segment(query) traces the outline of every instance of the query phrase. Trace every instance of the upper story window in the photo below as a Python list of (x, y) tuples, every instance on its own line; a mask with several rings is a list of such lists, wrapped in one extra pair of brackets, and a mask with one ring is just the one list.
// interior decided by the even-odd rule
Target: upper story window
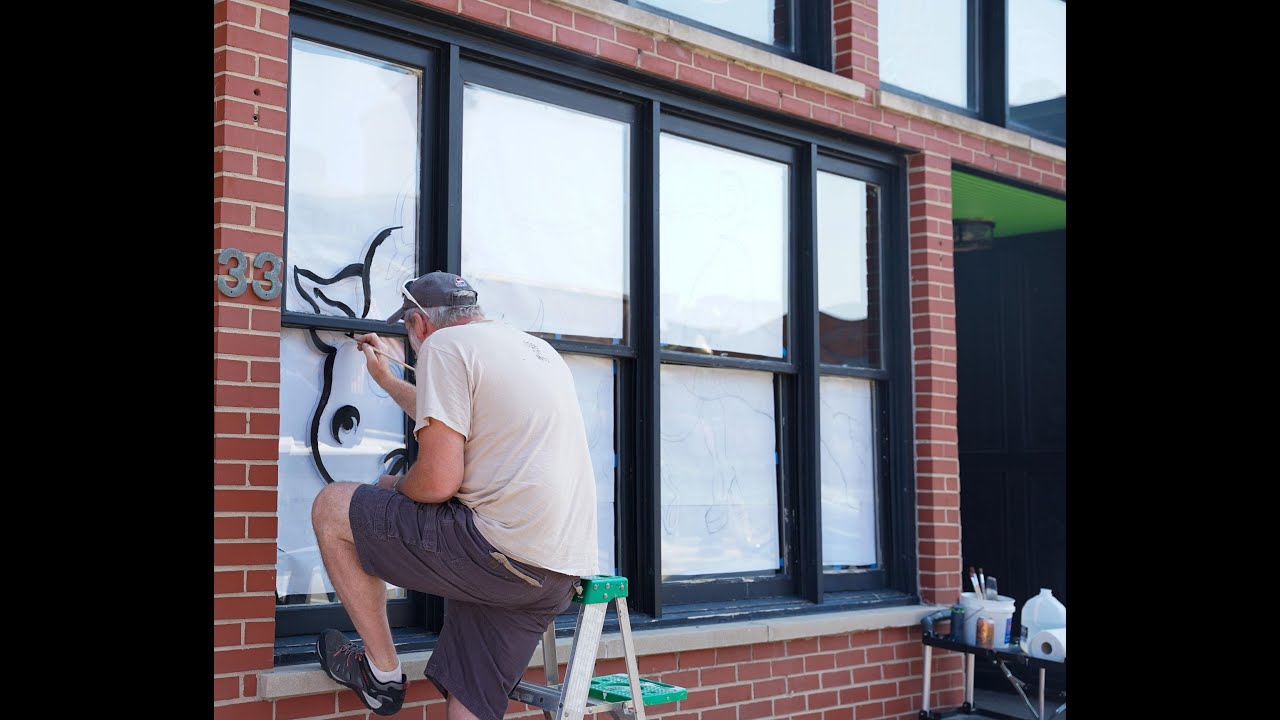
[(1043, 134), (1065, 143), (1066, 98), (1065, 40), (1066, 30), (1066, 0), (1008, 0), (1008, 125), (1039, 134)]
[(823, 69), (831, 69), (831, 2), (803, 2), (799, 0), (619, 0), (629, 5), (677, 19), (687, 24), (720, 34)]
[(1065, 50), (1066, 0), (890, 0), (879, 5), (879, 36), (881, 83), (886, 89), (1065, 146), (1066, 104)]
[(890, 0), (879, 5), (880, 73), (881, 83), (964, 110), (976, 111), (976, 85), (972, 79), (972, 57), (974, 46), (970, 25), (972, 0)]

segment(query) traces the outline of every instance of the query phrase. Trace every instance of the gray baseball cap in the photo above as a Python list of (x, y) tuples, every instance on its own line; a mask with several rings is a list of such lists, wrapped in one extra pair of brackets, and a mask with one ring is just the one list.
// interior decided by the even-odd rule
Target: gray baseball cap
[(404, 299), (400, 308), (387, 318), (386, 323), (393, 324), (400, 322), (407, 310), (420, 306), (424, 308), (446, 306), (469, 306), (477, 304), (478, 294), (462, 277), (448, 272), (436, 271), (421, 276), (405, 285), (402, 291)]

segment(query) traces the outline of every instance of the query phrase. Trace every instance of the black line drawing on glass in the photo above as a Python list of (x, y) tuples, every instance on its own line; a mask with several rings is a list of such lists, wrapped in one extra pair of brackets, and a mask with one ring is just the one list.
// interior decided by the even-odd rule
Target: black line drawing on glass
[[(711, 481), (711, 502), (703, 513), (703, 524), (708, 535), (718, 534), (732, 523), (748, 536), (752, 534), (734, 455), (729, 445), (729, 434), (724, 427), (726, 418), (742, 416), (742, 405), (750, 413), (764, 417), (772, 428), (774, 421), (772, 415), (752, 407), (742, 395), (722, 390), (713, 390), (709, 386), (722, 384), (723, 380), (714, 377), (708, 382), (702, 381), (708, 375), (700, 369), (693, 383), (677, 378), (673, 378), (688, 397), (699, 402), (695, 422), (683, 433), (660, 432), (662, 443), (679, 443), (690, 439), (696, 434), (700, 437), (708, 459), (714, 463)], [(660, 473), (662, 500), (662, 525), (667, 535), (676, 535), (681, 491), (679, 485), (670, 477), (669, 466), (664, 459)]]
[[(837, 485), (842, 489), (835, 498), (826, 494), (827, 487), (825, 487), (821, 502), (846, 506), (855, 511), (861, 511), (861, 501), (850, 488), (850, 470), (845, 469), (840, 457), (832, 449), (826, 437), (840, 438), (846, 447), (856, 447), (860, 444), (857, 437), (857, 422), (851, 413), (843, 411), (829, 411), (831, 425), (820, 441), (821, 448), (839, 475), (839, 483), (833, 483), (830, 478), (824, 478), (824, 486)], [(827, 408), (831, 407), (825, 400), (822, 404)], [(836, 428), (837, 422), (842, 427)]]
[[(362, 263), (351, 263), (327, 279), (310, 270), (295, 266), (292, 273), (293, 287), (315, 313), (323, 315), (343, 315), (350, 318), (367, 318), (371, 302), (371, 270), (375, 256), (393, 231), (403, 228), (397, 225), (383, 228), (377, 232), (366, 251)], [(325, 356), (321, 392), (310, 421), (309, 443), (313, 460), (317, 470), (327, 483), (333, 483), (334, 479), (326, 466), (320, 440), (321, 425), (335, 386), (334, 369), (340, 350), (347, 345), (354, 353), (354, 340), (333, 345), (324, 341), (315, 329), (309, 329), (308, 333), (313, 347)], [(360, 409), (349, 403), (335, 408), (326, 429), (331, 437), (340, 447), (356, 447), (362, 440)], [(343, 302), (330, 298), (322, 288), (355, 278), (359, 279), (360, 312)], [(385, 474), (401, 474), (408, 466), (407, 448), (399, 447), (388, 452), (381, 458)], [(317, 300), (325, 304), (323, 309)]]

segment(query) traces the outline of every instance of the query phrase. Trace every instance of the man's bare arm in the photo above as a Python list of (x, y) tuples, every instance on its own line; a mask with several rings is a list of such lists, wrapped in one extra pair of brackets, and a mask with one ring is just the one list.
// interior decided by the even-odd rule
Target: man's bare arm
[(390, 352), (390, 348), (385, 340), (373, 333), (355, 336), (358, 348), (365, 354), (370, 375), (391, 397), (408, 416), (416, 421), (414, 417), (416, 410), (415, 385), (396, 376), (390, 369), (390, 361), (372, 349), (374, 347), (383, 352)]
[(399, 491), (414, 501), (422, 503), (442, 503), (453, 497), (460, 487), (463, 477), (465, 437), (436, 418), (432, 418), (430, 424), (420, 429), (417, 434), (418, 446), (418, 459), (408, 470), (399, 485)]

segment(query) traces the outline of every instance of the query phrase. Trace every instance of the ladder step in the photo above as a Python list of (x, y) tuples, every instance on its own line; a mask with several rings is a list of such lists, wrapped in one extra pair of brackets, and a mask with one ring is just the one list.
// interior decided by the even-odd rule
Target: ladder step
[(629, 583), (627, 577), (595, 575), (597, 576), (584, 576), (580, 578), (583, 591), (582, 595), (573, 598), (573, 602), (588, 604), (606, 603), (620, 597), (628, 597)]
[[(624, 672), (610, 675), (592, 678), (589, 690), (589, 697), (607, 702), (627, 701), (631, 699), (631, 692), (628, 675)], [(644, 707), (687, 699), (687, 692), (685, 688), (641, 677), (639, 683)]]

